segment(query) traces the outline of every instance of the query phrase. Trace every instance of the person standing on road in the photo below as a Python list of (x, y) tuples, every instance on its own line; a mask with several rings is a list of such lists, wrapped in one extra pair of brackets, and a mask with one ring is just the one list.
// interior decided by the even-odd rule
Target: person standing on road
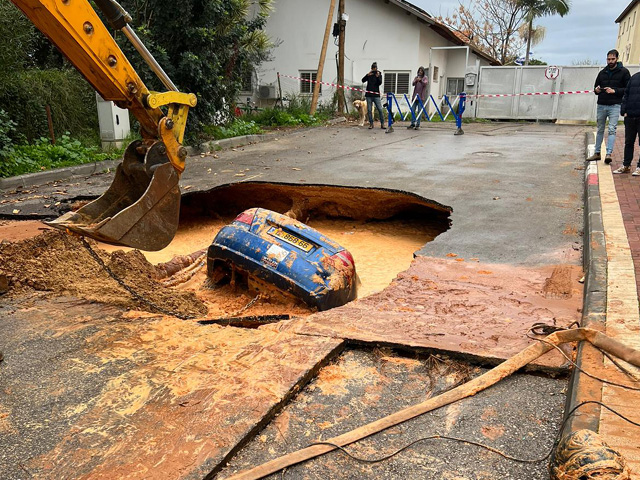
[(381, 124), (381, 128), (385, 129), (383, 111), (380, 96), (380, 86), (382, 83), (382, 76), (380, 72), (377, 68), (377, 62), (373, 62), (370, 72), (363, 77), (362, 82), (366, 84), (365, 90), (366, 90), (365, 96), (367, 103), (368, 116), (370, 125), (368, 129), (372, 129), (374, 125), (374, 116), (372, 106), (372, 102), (376, 106)]
[[(624, 117), (625, 133), (625, 141), (623, 166), (613, 171), (614, 174), (630, 173), (636, 139), (640, 133), (640, 73), (636, 73), (631, 78), (625, 90), (622, 100), (620, 113)], [(639, 157), (637, 169), (631, 174), (634, 176), (640, 176), (640, 159)]]
[(595, 153), (586, 160), (591, 161), (601, 160), (601, 147), (604, 137), (604, 130), (608, 117), (608, 137), (606, 147), (605, 163), (610, 164), (612, 160), (612, 153), (615, 141), (616, 130), (620, 114), (620, 105), (628, 82), (630, 78), (630, 73), (618, 60), (619, 54), (617, 50), (613, 49), (607, 53), (607, 66), (597, 76), (594, 85), (594, 89), (595, 93), (598, 97), (597, 104), (597, 132), (595, 149)]
[(424, 67), (420, 66), (418, 69), (417, 74), (413, 81), (414, 88), (412, 96), (412, 101), (411, 110), (416, 112), (416, 118), (412, 120), (411, 124), (406, 128), (418, 130), (421, 122), (422, 112), (418, 98), (419, 96), (423, 106), (426, 98), (428, 79), (425, 73)]

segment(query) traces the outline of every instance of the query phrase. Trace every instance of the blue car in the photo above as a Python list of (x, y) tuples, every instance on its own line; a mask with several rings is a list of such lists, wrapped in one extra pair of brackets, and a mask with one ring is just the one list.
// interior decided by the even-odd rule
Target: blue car
[(260, 208), (253, 208), (244, 211), (230, 224), (221, 229), (208, 249), (207, 260), (207, 273), (214, 283), (218, 283), (233, 272), (253, 276), (299, 298), (309, 306), (324, 310), (340, 306), (356, 298), (356, 270), (352, 255), (345, 249), (313, 228), (279, 213)]

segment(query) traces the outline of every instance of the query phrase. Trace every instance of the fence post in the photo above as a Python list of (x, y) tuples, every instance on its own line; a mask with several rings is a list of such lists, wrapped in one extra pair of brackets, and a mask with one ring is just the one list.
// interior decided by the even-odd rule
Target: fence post
[(386, 105), (387, 109), (388, 129), (384, 132), (386, 133), (390, 133), (394, 131), (392, 124), (394, 123), (392, 105), (393, 95), (391, 92), (387, 92)]
[(462, 117), (465, 109), (466, 103), (466, 93), (462, 92), (460, 95), (459, 106), (459, 111), (456, 117), (456, 121), (457, 129), (454, 135), (462, 135), (465, 133), (462, 129)]

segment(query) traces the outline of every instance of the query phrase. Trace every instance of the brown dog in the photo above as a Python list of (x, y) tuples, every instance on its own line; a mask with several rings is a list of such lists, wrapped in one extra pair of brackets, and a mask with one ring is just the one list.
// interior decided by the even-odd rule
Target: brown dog
[(355, 109), (359, 111), (360, 115), (360, 121), (359, 126), (363, 127), (366, 119), (368, 110), (366, 101), (362, 100), (354, 100), (353, 105)]

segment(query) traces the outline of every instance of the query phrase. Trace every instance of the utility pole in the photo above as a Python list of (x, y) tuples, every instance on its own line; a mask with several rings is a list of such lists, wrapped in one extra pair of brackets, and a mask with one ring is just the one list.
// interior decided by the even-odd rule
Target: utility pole
[(333, 16), (335, 8), (335, 0), (331, 0), (329, 12), (327, 20), (325, 32), (316, 78), (317, 83), (314, 84), (314, 88), (310, 110), (310, 115), (314, 115), (317, 107), (320, 87), (320, 83), (322, 79), (322, 75), (326, 53), (328, 41), (331, 31)]
[[(345, 0), (339, 0), (338, 9), (339, 40), (338, 61), (338, 84), (344, 87), (344, 80), (345, 39), (346, 21), (343, 17), (345, 12)], [(338, 110), (339, 114), (343, 114), (345, 107), (345, 88), (339, 88), (338, 93)]]

